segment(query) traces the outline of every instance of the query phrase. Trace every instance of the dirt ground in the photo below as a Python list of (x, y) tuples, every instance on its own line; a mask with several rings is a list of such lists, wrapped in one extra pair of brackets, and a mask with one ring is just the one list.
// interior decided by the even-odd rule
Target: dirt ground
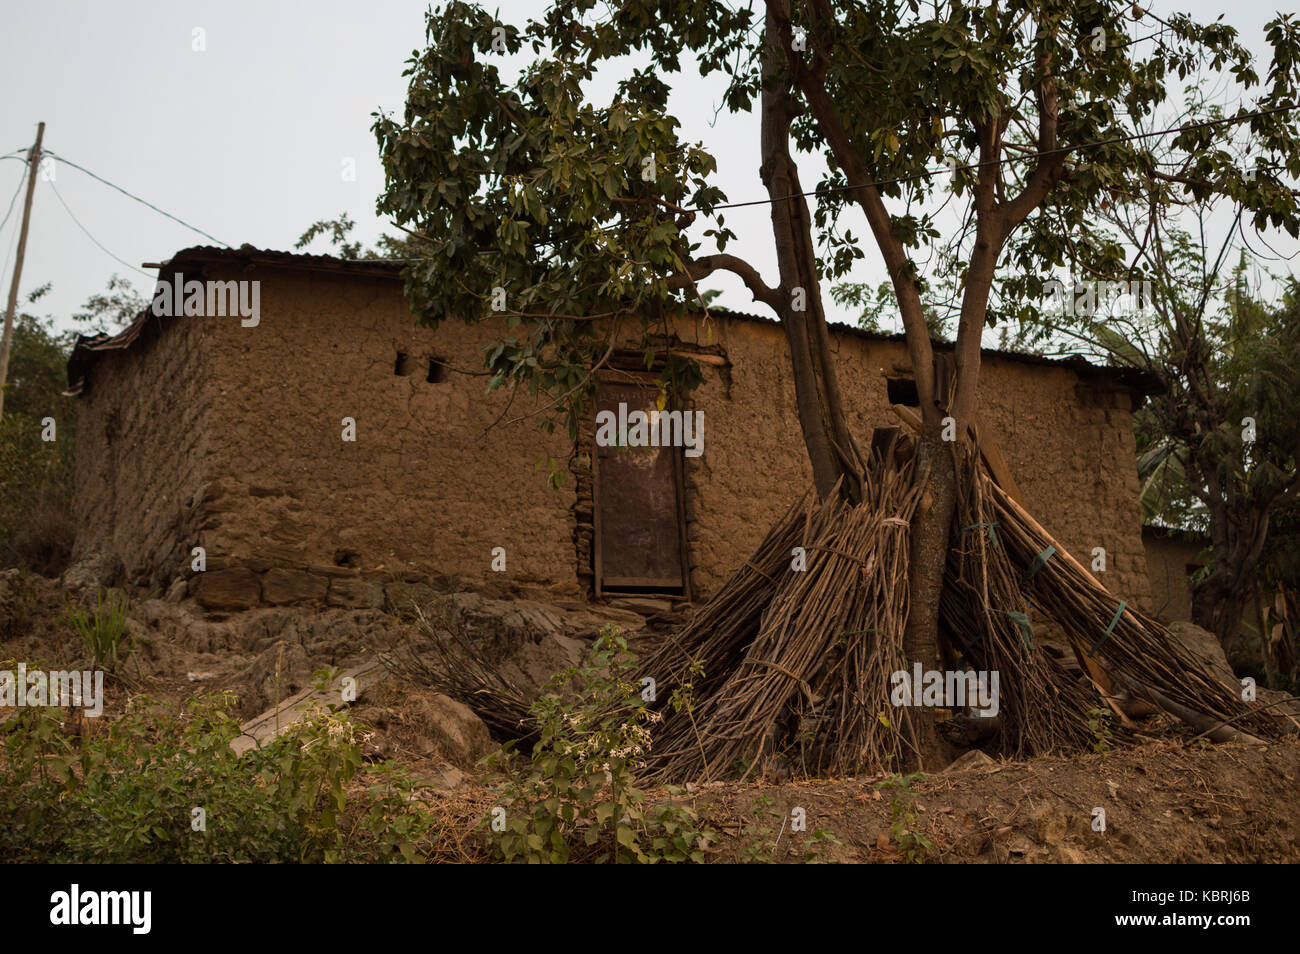
[[(718, 837), (705, 853), (711, 862), (989, 863), (1300, 863), (1300, 737), (1265, 745), (1212, 745), (1172, 730), (1160, 741), (1093, 754), (1001, 762), (985, 759), (912, 780), (906, 789), (890, 788), (885, 778), (727, 782), (688, 786), (684, 795)], [(360, 650), (371, 651), (391, 634), (381, 619), (335, 611), (318, 619), (298, 618), (289, 610), (263, 620), (219, 621), (180, 636), (175, 607), (133, 607), (131, 620), (145, 642), (136, 687), (180, 704), (196, 692), (227, 688), (248, 695), (247, 716), (277, 695), (286, 696), (315, 666), (344, 664)], [(446, 837), (434, 860), (488, 861), (478, 826), (495, 799), (478, 762), (492, 747), (480, 722), (468, 725), (448, 710), (446, 697), (396, 678), (370, 689), (352, 709), (352, 717), (370, 727), (363, 754), (370, 760), (393, 759), (432, 785), (428, 804), (445, 819)], [(75, 639), (62, 622), (67, 598), (51, 580), (0, 591), (0, 659), (69, 666), (81, 663)], [(128, 690), (110, 680), (106, 710), (109, 719), (124, 706)], [(476, 602), (465, 604), (508, 636), (509, 626)], [(540, 669), (557, 661), (532, 645), (525, 664)], [(600, 622), (583, 618), (578, 629)]]

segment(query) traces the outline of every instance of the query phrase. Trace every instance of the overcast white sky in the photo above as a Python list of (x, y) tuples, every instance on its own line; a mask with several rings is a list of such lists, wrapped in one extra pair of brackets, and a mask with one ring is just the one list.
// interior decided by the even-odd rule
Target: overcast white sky
[[(39, 120), (47, 123), (44, 146), (228, 243), (288, 250), (309, 223), (346, 211), (359, 223), (354, 237), (371, 242), (385, 230), (373, 211), (383, 182), (369, 115), (378, 108), (399, 111), (404, 102), (403, 61), (424, 42), (424, 4), (376, 0), (168, 2), (45, 0), (6, 6), (0, 45), (0, 155), (31, 146)], [(150, 294), (153, 280), (113, 260), (75, 224), (48, 183), (38, 181), (21, 293), (50, 281), (54, 288), (37, 309), (70, 328), (68, 316), (117, 272)], [(59, 164), (53, 185), (91, 235), (112, 253), (137, 267), (207, 240), (73, 169)], [(763, 197), (756, 160), (757, 119), (714, 117), (716, 100), (686, 79), (672, 106), (690, 140), (703, 140), (718, 158), (722, 184), (732, 201)], [(741, 235), (735, 250), (775, 275), (766, 207), (728, 212), (728, 223)], [(1265, 49), (1262, 30), (1277, 3), (1252, 1), (1233, 5), (1227, 18), (1260, 57)], [(0, 287), (9, 290), (22, 196), (0, 235)], [(25, 166), (20, 161), (0, 160), (0, 217), (17, 189)], [(543, 0), (504, 0), (498, 7), (514, 23), (545, 6)], [(724, 304), (741, 310), (753, 306), (738, 281), (723, 280)], [(1219, 16), (1220, 4), (1184, 0), (1175, 7), (1206, 21)], [(879, 282), (884, 275), (870, 248), (859, 279)], [(356, 161), (356, 181), (344, 181), (340, 168), (347, 157)], [(195, 27), (205, 31), (205, 51), (192, 50)], [(816, 185), (818, 175), (811, 166), (803, 175), (806, 189)], [(1158, 1), (1151, 9), (1168, 14), (1176, 5)], [(831, 317), (852, 321), (853, 315), (833, 309)]]

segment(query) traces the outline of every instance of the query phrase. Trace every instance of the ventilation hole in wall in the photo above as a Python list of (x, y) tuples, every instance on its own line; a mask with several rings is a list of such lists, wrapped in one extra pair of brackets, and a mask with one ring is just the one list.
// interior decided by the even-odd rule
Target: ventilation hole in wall
[(886, 380), (889, 403), (913, 407), (919, 407), (920, 403), (916, 384), (914, 380), (909, 378), (891, 378)]
[(344, 549), (338, 549), (334, 555), (334, 562), (336, 566), (352, 568), (359, 568), (361, 564), (360, 554), (355, 551)]
[(394, 369), (394, 374), (398, 376), (408, 376), (414, 373), (415, 367), (415, 362), (409, 355), (403, 352), (398, 352), (396, 358)]
[(436, 357), (429, 358), (429, 368), (426, 380), (430, 383), (442, 383), (446, 381), (447, 377), (447, 367)]

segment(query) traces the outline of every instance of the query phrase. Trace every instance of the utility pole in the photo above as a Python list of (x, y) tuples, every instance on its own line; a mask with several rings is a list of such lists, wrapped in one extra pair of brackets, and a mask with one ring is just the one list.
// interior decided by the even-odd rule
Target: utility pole
[(16, 306), (27, 238), (37, 170), (40, 161), (45, 122), (38, 124), (37, 138), (29, 154), (27, 173), (27, 187), (17, 254), (4, 322), (3, 337), (0, 341), (0, 416), (3, 416), (4, 390), (6, 385)]

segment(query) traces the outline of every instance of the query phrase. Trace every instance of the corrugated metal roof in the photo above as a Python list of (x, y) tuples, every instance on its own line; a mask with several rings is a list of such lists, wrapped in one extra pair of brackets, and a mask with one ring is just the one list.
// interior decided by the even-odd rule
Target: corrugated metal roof
[[(404, 262), (384, 259), (344, 259), (333, 256), (260, 249), (246, 244), (235, 249), (207, 246), (196, 246), (183, 249), (161, 264), (159, 279), (189, 267), (215, 263), (247, 267), (257, 266), (338, 273), (400, 280)], [(69, 394), (81, 394), (86, 374), (100, 352), (128, 349), (147, 333), (160, 333), (172, 319), (155, 318), (147, 308), (125, 329), (117, 335), (79, 336), (68, 363)], [(1160, 393), (1163, 387), (1154, 376), (1136, 369), (1096, 365), (1081, 357), (1051, 358), (1026, 353), (982, 348), (983, 354), (1025, 364), (1066, 368), (1085, 378), (1104, 379), (1144, 395)], [(832, 333), (873, 341), (905, 343), (906, 335), (869, 331), (845, 324), (831, 323)], [(735, 320), (756, 322), (779, 327), (781, 323), (773, 318), (713, 307), (709, 312)], [(939, 351), (952, 351), (953, 343), (934, 340), (933, 345)]]

